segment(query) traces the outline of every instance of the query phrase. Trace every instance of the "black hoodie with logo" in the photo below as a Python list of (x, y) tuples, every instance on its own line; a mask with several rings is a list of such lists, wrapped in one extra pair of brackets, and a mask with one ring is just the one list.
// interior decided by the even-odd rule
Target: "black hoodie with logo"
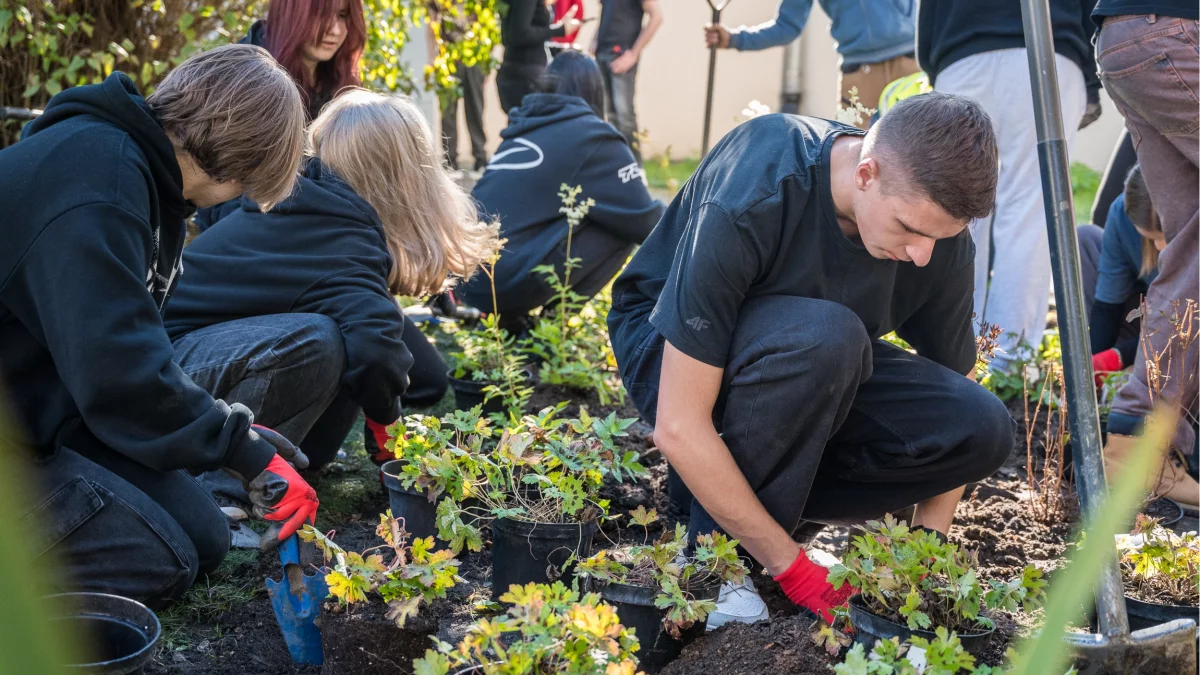
[[(641, 243), (650, 234), (663, 212), (663, 204), (652, 197), (642, 179), (643, 173), (623, 136), (613, 126), (605, 122), (582, 98), (552, 93), (527, 94), (521, 107), (513, 110), (509, 126), (501, 132), (502, 141), (472, 193), (484, 213), (501, 223), (501, 235), (507, 242), (495, 270), (497, 293), (504, 294), (515, 288), (567, 238), (568, 227), (558, 192), (563, 184), (582, 187), (579, 200), (595, 200), (580, 228), (601, 228), (618, 242)], [(477, 275), (461, 290), (464, 297), (475, 306), (490, 307), (490, 287), (486, 275)]]
[(173, 147), (154, 113), (125, 74), (114, 74), (100, 84), (71, 88), (52, 98), (43, 115), (25, 127), (23, 139), (0, 153), (0, 225), (5, 241), (0, 248), (0, 379), (8, 389), (8, 401), (29, 445), (43, 458), (87, 435), (150, 468), (206, 470), (228, 467), (250, 478), (261, 472), (275, 452), (268, 443), (247, 436), (253, 415), (244, 407), (215, 400), (178, 369), (160, 314), (177, 274), (188, 208)]
[(344, 342), (347, 366), (341, 381), (369, 419), (387, 425), (400, 418), (400, 397), (405, 389), (413, 358), (401, 339), (405, 320), (386, 283), (393, 264), (376, 210), (316, 158), (310, 158), (292, 196), (266, 213), (247, 197), (226, 204), (236, 205), (185, 249), (183, 260), (187, 272), (174, 292), (164, 323), (172, 340), (203, 327), (247, 317), (289, 313), (312, 313), (328, 316), (338, 324)]

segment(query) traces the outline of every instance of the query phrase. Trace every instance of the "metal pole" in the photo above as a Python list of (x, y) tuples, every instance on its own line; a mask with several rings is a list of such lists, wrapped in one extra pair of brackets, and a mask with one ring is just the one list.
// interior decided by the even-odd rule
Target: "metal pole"
[[(1046, 214), (1062, 351), (1071, 440), (1074, 448), (1076, 486), (1085, 513), (1095, 513), (1106, 496), (1106, 489), (1095, 388), (1091, 367), (1088, 331), (1081, 277), (1066, 145), (1062, 118), (1048, 0), (1022, 0), (1022, 15), (1032, 88), (1043, 196)], [(1097, 587), (1097, 612), (1100, 634), (1110, 637), (1126, 636), (1129, 629), (1115, 547), (1110, 547), (1109, 559)]]
[[(706, 156), (710, 146), (710, 132), (717, 51), (718, 47), (714, 46), (710, 50), (707, 79), (706, 100), (701, 155), (701, 160)], [(711, 2), (712, 16), (711, 21), (714, 26), (719, 25), (722, 7), (713, 6)]]

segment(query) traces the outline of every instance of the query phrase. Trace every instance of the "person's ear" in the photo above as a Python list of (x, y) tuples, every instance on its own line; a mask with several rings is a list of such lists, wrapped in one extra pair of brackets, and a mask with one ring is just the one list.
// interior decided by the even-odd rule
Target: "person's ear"
[(855, 169), (854, 178), (856, 187), (860, 190), (866, 190), (872, 182), (878, 180), (879, 176), (879, 167), (877, 161), (871, 157), (866, 157), (859, 162)]

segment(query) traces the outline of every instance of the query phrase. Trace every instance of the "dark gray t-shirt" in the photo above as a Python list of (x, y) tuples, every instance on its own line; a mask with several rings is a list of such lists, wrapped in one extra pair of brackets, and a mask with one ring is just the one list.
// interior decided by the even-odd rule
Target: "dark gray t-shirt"
[(829, 180), (830, 153), (834, 140), (843, 134), (862, 135), (860, 130), (830, 121), (775, 113), (740, 124), (716, 145), (666, 211), (662, 219), (613, 286), (613, 306), (608, 321), (617, 362), (627, 363), (637, 348), (660, 335), (685, 354), (716, 367), (725, 367), (741, 304), (749, 297), (781, 295), (830, 300), (855, 311), (873, 339), (895, 330), (923, 356), (965, 375), (976, 363), (972, 311), (974, 245), (968, 232), (937, 242), (929, 264), (922, 268), (910, 263), (876, 259), (844, 235), (836, 219)]
[(602, 0), (600, 24), (597, 30), (597, 57), (609, 54), (619, 54), (630, 49), (639, 37), (642, 27), (644, 13), (641, 0)]

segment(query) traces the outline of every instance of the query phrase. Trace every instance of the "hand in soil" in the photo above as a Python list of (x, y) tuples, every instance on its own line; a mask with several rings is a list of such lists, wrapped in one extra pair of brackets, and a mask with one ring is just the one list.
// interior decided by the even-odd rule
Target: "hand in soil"
[(857, 592), (856, 588), (848, 583), (840, 583), (836, 586), (827, 581), (829, 570), (811, 561), (802, 549), (793, 564), (783, 573), (775, 577), (786, 595), (796, 604), (816, 613), (828, 623), (833, 623), (833, 609), (845, 606), (850, 596)]

